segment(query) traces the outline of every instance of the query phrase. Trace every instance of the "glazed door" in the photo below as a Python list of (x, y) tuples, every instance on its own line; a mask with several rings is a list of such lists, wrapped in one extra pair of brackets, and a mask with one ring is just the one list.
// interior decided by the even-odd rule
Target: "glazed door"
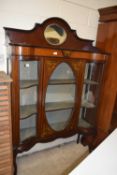
[(61, 133), (67, 133), (67, 135), (69, 131), (76, 131), (80, 106), (81, 96), (83, 77), (84, 68), (85, 64), (81, 61), (72, 60), (64, 59), (64, 61), (61, 59), (53, 58), (55, 59), (46, 59), (44, 63), (44, 84), (42, 112), (43, 114), (41, 119), (42, 121), (40, 127), (41, 128), (40, 132), (40, 136), (43, 138), (53, 137), (62, 136)]
[(100, 89), (103, 75), (104, 67), (104, 63), (97, 62), (87, 62), (85, 68), (84, 80), (83, 87), (82, 96), (82, 100), (80, 112), (78, 126), (80, 128), (95, 128), (97, 123), (97, 112), (100, 94)]
[(32, 138), (34, 138), (33, 139), (37, 137), (37, 127), (38, 119), (40, 115), (39, 111), (40, 109), (39, 99), (40, 93), (40, 78), (40, 61), (34, 61), (30, 60), (24, 61), (26, 60), (20, 60), (19, 65), (19, 74), (20, 72), (19, 80), (19, 84), (20, 88), (19, 93), (20, 102), (19, 117), (20, 124), (19, 128), (20, 132), (19, 132), (20, 137), (19, 138), (21, 143)]

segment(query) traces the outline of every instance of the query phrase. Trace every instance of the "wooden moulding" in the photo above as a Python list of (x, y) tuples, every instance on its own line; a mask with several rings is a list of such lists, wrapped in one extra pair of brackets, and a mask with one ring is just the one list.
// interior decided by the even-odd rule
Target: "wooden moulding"
[(77, 59), (79, 58), (83, 60), (96, 61), (102, 61), (102, 62), (106, 61), (106, 60), (108, 56), (107, 54), (86, 52), (80, 51), (76, 51), (72, 50), (70, 51), (70, 55), (68, 56), (64, 55), (64, 54), (63, 50), (53, 49), (40, 48), (36, 47), (37, 48), (31, 47), (27, 47), (17, 46), (13, 46), (12, 49), (12, 55), (21, 56), (21, 57), (25, 57), (25, 59), (27, 59), (32, 56), (34, 59), (34, 57), (38, 59), (38, 57), (45, 57), (62, 58), (71, 59), (69, 58), (73, 59)]
[[(40, 48), (40, 55), (42, 54), (43, 56), (43, 50), (41, 50), (41, 48), (45, 48), (47, 50), (44, 50), (45, 54), (48, 54), (44, 56), (49, 56), (51, 49), (62, 50), (62, 56), (69, 57), (71, 56), (71, 52), (73, 49), (73, 51), (97, 53), (102, 53), (102, 51), (92, 45), (93, 41), (94, 40), (82, 39), (77, 36), (77, 35), (76, 31), (72, 29), (66, 21), (60, 18), (55, 17), (45, 20), (42, 24), (38, 24), (36, 23), (33, 29), (29, 30), (24, 30), (12, 28), (4, 27), (6, 36), (6, 40), (7, 38), (9, 39), (5, 41), (8, 42), (6, 43), (12, 46), (21, 46), (25, 47), (25, 52), (27, 52), (29, 56), (33, 55), (37, 55), (35, 54), (38, 53), (38, 49), (35, 48)], [(47, 26), (53, 23), (59, 25), (66, 31), (67, 35), (67, 36), (65, 40), (62, 44), (58, 45), (53, 45), (49, 44), (45, 38), (44, 33), (45, 30)], [(30, 47), (33, 49), (28, 49), (28, 47)], [(17, 53), (16, 49), (14, 52)]]
[(117, 6), (112, 6), (114, 7), (108, 7), (99, 9), (100, 17), (99, 21), (102, 22), (116, 21), (117, 19)]

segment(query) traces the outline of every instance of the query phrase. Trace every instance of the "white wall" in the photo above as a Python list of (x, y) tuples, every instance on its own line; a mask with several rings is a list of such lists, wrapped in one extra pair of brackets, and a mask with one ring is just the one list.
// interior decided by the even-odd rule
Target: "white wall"
[(56, 16), (64, 18), (69, 24), (70, 24), (71, 28), (76, 29), (79, 37), (95, 40), (96, 36), (97, 26), (99, 15), (97, 9), (100, 8), (115, 5), (117, 5), (117, 0), (42, 0), (0, 0), (0, 70), (5, 70), (6, 72), (6, 57), (5, 36), (3, 28), (4, 27), (12, 27), (22, 29), (29, 29), (33, 28), (33, 27), (36, 22), (40, 23), (47, 18)]
[[(5, 70), (6, 72), (6, 57), (5, 36), (3, 28), (4, 27), (9, 27), (23, 29), (31, 29), (34, 27), (34, 23), (40, 23), (49, 17), (61, 17), (67, 21), (71, 27), (72, 29), (76, 29), (79, 37), (84, 38), (91, 39), (95, 40), (96, 36), (98, 20), (99, 16), (97, 9), (100, 8), (115, 5), (117, 5), (117, 0), (0, 0), (0, 70)], [(65, 142), (61, 139), (57, 139), (54, 143), (52, 141), (51, 146), (57, 145), (59, 143)], [(49, 144), (40, 144), (40, 149), (46, 148), (47, 147), (51, 145)], [(76, 137), (72, 137), (74, 138), (66, 139), (66, 141), (72, 140)], [(38, 149), (36, 146), (34, 150)]]

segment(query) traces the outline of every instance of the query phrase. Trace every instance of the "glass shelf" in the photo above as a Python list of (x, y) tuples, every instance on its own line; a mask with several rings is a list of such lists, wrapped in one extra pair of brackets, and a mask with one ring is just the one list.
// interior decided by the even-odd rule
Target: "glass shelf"
[(58, 110), (69, 109), (74, 107), (74, 103), (73, 102), (69, 102), (63, 101), (65, 102), (47, 102), (45, 106), (45, 109), (47, 112), (52, 111)]
[[(73, 108), (74, 104), (73, 102), (69, 102), (63, 101), (65, 102), (50, 102), (46, 103), (45, 108), (45, 109), (47, 112), (52, 111), (60, 110), (69, 109)], [(36, 105), (23, 105), (25, 106), (21, 106), (20, 109), (20, 119), (22, 120), (31, 116), (32, 116), (32, 115), (37, 113), (36, 110), (37, 112)]]
[(28, 88), (34, 86), (38, 86), (38, 81), (36, 80), (21, 80), (20, 83), (20, 88), (23, 89)]
[(100, 83), (92, 80), (86, 79), (84, 81), (85, 84), (96, 85), (98, 85)]
[(96, 106), (96, 105), (92, 103), (87, 101), (88, 100), (83, 100), (81, 106), (81, 107), (90, 108), (95, 108)]
[[(49, 81), (49, 85), (55, 85), (60, 84), (58, 85), (63, 84), (75, 84), (75, 80), (73, 79), (53, 79)], [(38, 86), (38, 80), (21, 80), (20, 83), (20, 87), (21, 89), (28, 88), (34, 86)]]
[(56, 84), (54, 85), (61, 84), (75, 84), (75, 80), (73, 79), (53, 79), (49, 80), (49, 85), (53, 85)]
[(37, 108), (36, 105), (23, 105), (25, 106), (21, 106), (20, 109), (20, 119), (24, 119), (29, 117), (34, 114), (37, 114), (36, 110), (37, 112)]
[[(65, 101), (63, 103), (63, 101), (61, 102), (47, 102), (45, 105), (45, 109), (47, 112), (51, 111), (62, 110), (66, 109), (70, 109), (74, 107), (74, 103), (73, 102), (69, 102)], [(32, 114), (36, 114), (36, 105), (23, 105), (25, 106), (21, 106), (20, 109), (20, 115), (21, 119), (24, 119), (31, 116)], [(82, 107), (89, 108), (95, 108), (95, 105), (89, 102), (85, 101), (82, 102)]]
[[(49, 85), (65, 84), (75, 84), (75, 80), (73, 79), (54, 79), (49, 81)], [(28, 88), (34, 86), (38, 86), (38, 80), (21, 80), (20, 83), (20, 87), (21, 89)], [(85, 84), (96, 85), (100, 84), (99, 83), (95, 81), (86, 79), (84, 81)]]

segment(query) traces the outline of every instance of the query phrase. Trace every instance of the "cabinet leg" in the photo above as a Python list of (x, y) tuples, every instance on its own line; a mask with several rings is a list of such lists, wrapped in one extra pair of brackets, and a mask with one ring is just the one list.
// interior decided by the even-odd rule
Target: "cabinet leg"
[(17, 164), (16, 160), (17, 154), (15, 152), (13, 156), (13, 161), (14, 171), (14, 175), (17, 175)]
[(77, 139), (77, 144), (81, 142), (80, 141), (81, 134), (78, 134)]
[(96, 135), (96, 133), (95, 129), (91, 128), (87, 128), (89, 129), (83, 129), (79, 131), (78, 136), (77, 143), (79, 143), (79, 142), (85, 146), (88, 145), (90, 150), (92, 150), (92, 144), (94, 139)]
[(102, 130), (98, 130), (97, 134), (93, 141), (92, 146), (94, 148), (95, 148), (106, 138), (109, 134), (108, 130), (107, 132), (105, 132)]

